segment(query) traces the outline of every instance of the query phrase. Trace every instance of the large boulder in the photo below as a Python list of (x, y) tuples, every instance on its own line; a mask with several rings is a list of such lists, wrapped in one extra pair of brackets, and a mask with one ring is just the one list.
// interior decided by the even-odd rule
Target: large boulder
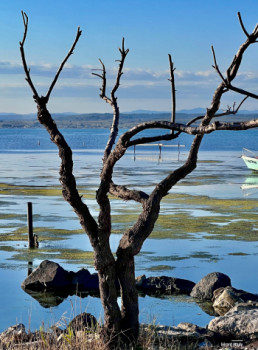
[(257, 301), (258, 303), (258, 295), (254, 294), (228, 286), (226, 287), (222, 287), (214, 291), (213, 296), (213, 306), (215, 310), (219, 315), (223, 315), (236, 305), (238, 303), (246, 302), (251, 301)]
[(213, 296), (213, 292), (217, 289), (221, 287), (231, 286), (231, 282), (230, 278), (226, 275), (222, 273), (218, 272), (214, 272), (207, 275), (198, 282), (193, 288), (190, 295), (195, 298), (197, 298), (203, 300), (212, 300)]
[(189, 295), (195, 284), (194, 282), (187, 280), (183, 279), (164, 276), (144, 278), (145, 277), (141, 276), (139, 281), (136, 280), (136, 284), (140, 290), (141, 289), (147, 293), (151, 293), (156, 292), (166, 294), (187, 294)]
[(60, 296), (64, 295), (68, 292), (79, 291), (99, 291), (99, 285), (98, 276), (96, 273), (92, 274), (86, 269), (82, 269), (75, 273), (64, 269), (57, 263), (48, 260), (44, 260), (22, 283), (22, 287), (26, 290), (35, 291), (55, 291), (59, 290), (59, 294)]
[(254, 302), (248, 303), (241, 303), (237, 305), (228, 312), (223, 316), (217, 317), (210, 321), (208, 328), (211, 331), (220, 334), (221, 338), (227, 340), (235, 339), (246, 340), (254, 340), (258, 339), (258, 303)]
[(36, 290), (55, 289), (67, 287), (71, 284), (71, 273), (65, 270), (58, 264), (54, 262), (48, 260), (44, 260), (22, 283), (22, 287), (26, 289)]

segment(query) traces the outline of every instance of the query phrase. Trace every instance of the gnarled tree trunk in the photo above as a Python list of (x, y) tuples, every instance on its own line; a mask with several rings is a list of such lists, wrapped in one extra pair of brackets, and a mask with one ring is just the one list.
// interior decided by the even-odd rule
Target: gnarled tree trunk
[[(98, 273), (101, 299), (104, 311), (104, 332), (110, 348), (118, 346), (119, 342), (136, 342), (139, 334), (139, 314), (138, 297), (135, 282), (135, 269), (134, 258), (140, 251), (144, 241), (148, 238), (152, 231), (159, 215), (160, 203), (175, 184), (194, 170), (197, 164), (198, 151), (204, 135), (219, 130), (243, 130), (258, 127), (258, 120), (232, 123), (212, 122), (214, 118), (231, 114), (236, 114), (247, 97), (258, 99), (257, 95), (233, 86), (232, 82), (237, 75), (244, 53), (252, 43), (257, 42), (258, 36), (258, 25), (250, 35), (246, 30), (239, 14), (240, 24), (247, 38), (240, 47), (227, 71), (226, 79), (219, 70), (214, 52), (214, 67), (220, 76), (222, 81), (214, 92), (211, 104), (205, 115), (195, 118), (186, 125), (175, 123), (175, 112), (171, 121), (151, 121), (137, 125), (123, 134), (116, 143), (119, 123), (119, 110), (115, 94), (119, 86), (125, 59), (129, 50), (124, 50), (124, 39), (120, 50), (121, 58), (118, 69), (116, 81), (109, 97), (106, 96), (106, 72), (104, 64), (100, 61), (102, 65), (102, 74), (93, 73), (102, 79), (102, 85), (100, 97), (110, 104), (114, 113), (110, 136), (104, 151), (103, 166), (100, 176), (100, 183), (96, 198), (99, 208), (99, 215), (97, 221), (91, 214), (89, 209), (78, 192), (73, 171), (72, 151), (61, 134), (47, 109), (47, 105), (52, 91), (64, 65), (72, 53), (81, 34), (79, 28), (74, 43), (61, 65), (46, 95), (40, 97), (32, 82), (25, 58), (24, 47), (28, 26), (28, 16), (23, 12), (24, 34), (20, 47), (21, 55), (27, 82), (31, 88), (38, 110), (38, 120), (47, 130), (52, 141), (57, 145), (61, 161), (60, 172), (60, 180), (64, 198), (72, 207), (78, 216), (82, 227), (88, 235), (95, 254), (95, 266)], [(191, 147), (188, 158), (184, 164), (166, 176), (161, 182), (156, 185), (150, 194), (113, 183), (113, 171), (117, 161), (123, 157), (129, 147), (140, 144), (178, 138), (182, 132), (195, 135)], [(109, 199), (109, 194), (128, 201), (134, 201), (142, 204), (142, 210), (136, 222), (132, 228), (123, 233), (115, 257), (111, 251), (109, 240), (111, 233), (111, 205)], [(220, 106), (222, 95), (230, 90), (244, 95), (245, 97), (236, 110), (231, 108), (221, 115), (217, 113)], [(170, 132), (161, 135), (160, 130), (156, 136), (136, 138), (140, 132), (149, 129), (163, 129)], [(173, 100), (175, 100), (174, 76), (170, 80), (172, 84)], [(170, 57), (170, 71), (172, 76), (174, 70)], [(119, 289), (121, 297), (121, 309), (118, 303)], [(193, 128), (192, 123), (200, 121), (199, 126)]]

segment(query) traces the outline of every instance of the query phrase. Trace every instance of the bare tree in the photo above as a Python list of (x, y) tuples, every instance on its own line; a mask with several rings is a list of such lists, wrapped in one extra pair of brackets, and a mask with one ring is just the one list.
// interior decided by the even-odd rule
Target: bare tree
[[(215, 117), (231, 114), (236, 114), (246, 97), (258, 99), (257, 95), (234, 86), (232, 83), (238, 72), (244, 53), (253, 43), (257, 43), (258, 33), (258, 24), (250, 35), (243, 24), (240, 14), (238, 14), (241, 26), (246, 36), (246, 40), (239, 48), (224, 76), (219, 69), (216, 60), (215, 52), (213, 47), (214, 67), (221, 78), (221, 82), (215, 90), (210, 106), (204, 115), (194, 119), (186, 125), (175, 122), (175, 113), (173, 112), (172, 121), (152, 121), (139, 124), (127, 131), (117, 140), (119, 121), (119, 110), (117, 99), (115, 95), (119, 87), (125, 60), (129, 50), (124, 48), (124, 39), (120, 50), (121, 57), (119, 63), (116, 80), (109, 98), (106, 93), (106, 67), (100, 59), (101, 67), (100, 73), (92, 73), (101, 79), (102, 83), (100, 97), (113, 107), (113, 120), (108, 141), (104, 151), (103, 166), (100, 175), (100, 183), (96, 195), (96, 199), (99, 206), (99, 214), (97, 220), (93, 217), (87, 205), (78, 192), (73, 171), (72, 151), (63, 136), (58, 129), (47, 108), (47, 104), (52, 91), (67, 60), (73, 52), (81, 34), (79, 27), (73, 45), (61, 65), (46, 95), (40, 97), (31, 79), (30, 72), (27, 66), (24, 49), (28, 26), (28, 16), (22, 12), (24, 24), (24, 35), (20, 45), (22, 60), (27, 81), (33, 93), (33, 97), (38, 109), (38, 120), (47, 130), (51, 139), (58, 147), (61, 164), (59, 172), (63, 196), (77, 214), (83, 228), (89, 237), (95, 255), (95, 267), (98, 272), (101, 301), (104, 309), (104, 324), (105, 334), (119, 338), (118, 334), (123, 334), (131, 341), (137, 341), (139, 329), (139, 319), (138, 296), (135, 284), (135, 263), (134, 258), (140, 251), (145, 240), (151, 234), (159, 214), (161, 201), (176, 183), (185, 177), (196, 168), (199, 148), (204, 135), (219, 130), (243, 130), (258, 127), (258, 119), (233, 123), (213, 121)], [(184, 164), (169, 173), (161, 182), (157, 183), (151, 193), (130, 189), (113, 182), (113, 172), (117, 161), (123, 157), (129, 147), (150, 142), (165, 140), (171, 140), (179, 137), (181, 133), (195, 135), (192, 142), (188, 157)], [(134, 201), (142, 204), (142, 209), (134, 225), (123, 233), (116, 252), (116, 257), (112, 253), (109, 240), (112, 231), (111, 222), (111, 206), (109, 195), (110, 194), (127, 201)], [(243, 95), (244, 99), (237, 108), (229, 108), (224, 114), (218, 114), (221, 98), (229, 89)], [(150, 137), (138, 137), (138, 133), (148, 129), (164, 129), (164, 135), (157, 131), (157, 135)], [(172, 88), (172, 98), (175, 104), (174, 70), (171, 56), (169, 56)], [(120, 292), (121, 298), (121, 307), (119, 307), (117, 299)], [(198, 121), (199, 126), (191, 126)], [(119, 281), (120, 291), (116, 290)]]

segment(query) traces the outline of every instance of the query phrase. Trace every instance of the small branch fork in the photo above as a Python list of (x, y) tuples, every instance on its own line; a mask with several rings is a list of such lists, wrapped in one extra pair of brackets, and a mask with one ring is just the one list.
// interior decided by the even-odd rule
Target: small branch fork
[[(26, 40), (28, 28), (28, 17), (26, 13), (22, 11), (22, 15), (24, 24), (24, 32), (23, 39), (20, 43), (20, 49), (22, 60), (23, 65), (26, 76), (26, 80), (31, 88), (33, 92), (33, 96), (35, 100), (39, 100), (39, 96), (33, 83), (30, 76), (30, 70), (27, 66), (27, 64), (24, 49), (24, 45)], [(82, 32), (78, 26), (77, 34), (72, 46), (67, 55), (62, 62), (52, 82), (46, 95), (41, 97), (41, 101), (42, 99), (47, 104), (49, 100), (52, 91), (58, 79), (60, 74), (69, 58), (72, 55), (76, 45), (82, 33)]]
[(241, 15), (238, 11), (238, 16), (241, 27), (243, 31), (247, 38), (246, 42), (241, 46), (238, 52), (234, 58), (230, 66), (227, 70), (226, 75), (227, 73), (227, 78), (225, 78), (221, 72), (217, 63), (214, 47), (213, 46), (211, 47), (213, 56), (214, 63), (213, 68), (215, 69), (222, 80), (224, 84), (225, 89), (224, 92), (231, 90), (237, 93), (256, 99), (258, 99), (258, 95), (255, 94), (251, 92), (241, 89), (232, 85), (231, 82), (235, 77), (238, 69), (241, 63), (242, 57), (241, 51), (244, 51), (247, 44), (249, 46), (250, 44), (257, 43), (258, 35), (258, 23), (256, 26), (254, 30), (251, 34), (248, 33), (243, 23), (241, 16)]
[(123, 68), (126, 57), (130, 49), (125, 50), (124, 41), (124, 37), (122, 40), (122, 48), (118, 48), (122, 59), (118, 60), (119, 64), (115, 83), (113, 88), (111, 91), (110, 97), (107, 97), (106, 92), (106, 71), (105, 66), (101, 59), (99, 59), (102, 66), (102, 74), (92, 73), (92, 75), (99, 77), (102, 81), (102, 86), (99, 91), (101, 91), (100, 96), (104, 101), (110, 104), (113, 110), (113, 118), (112, 125), (110, 131), (110, 135), (104, 153), (103, 164), (104, 164), (112, 149), (118, 134), (119, 117), (120, 117), (119, 109), (115, 95), (119, 87), (121, 78), (123, 74)]

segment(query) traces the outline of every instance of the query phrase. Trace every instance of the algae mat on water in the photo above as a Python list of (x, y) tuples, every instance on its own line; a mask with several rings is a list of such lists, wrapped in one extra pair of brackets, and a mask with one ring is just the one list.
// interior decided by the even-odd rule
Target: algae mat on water
[[(256, 214), (258, 206), (257, 200), (247, 199), (225, 199), (211, 198), (207, 196), (199, 196), (180, 194), (169, 194), (162, 203), (161, 212), (150, 238), (169, 239), (216, 239), (223, 240), (258, 241), (258, 227), (256, 219)], [(35, 216), (34, 229), (34, 233), (38, 235), (40, 244), (40, 248), (32, 252), (25, 252), (24, 247), (27, 243), (27, 227), (24, 223), (26, 216), (10, 212), (9, 214), (0, 214), (0, 226), (5, 229), (5, 233), (0, 234), (0, 241), (5, 242), (5, 245), (0, 246), (0, 250), (12, 253), (12, 257), (17, 260), (52, 258), (73, 262), (89, 261), (89, 265), (93, 263), (93, 257), (92, 252), (85, 252), (82, 250), (65, 249), (61, 248), (57, 250), (53, 241), (65, 240), (79, 234), (84, 234), (83, 229), (75, 230), (37, 226), (37, 220), (42, 220), (39, 214)], [(115, 209), (112, 216), (114, 234), (121, 233), (135, 223), (140, 212), (140, 207), (136, 205), (128, 207), (124, 205), (120, 206), (119, 200), (111, 198)], [(54, 188), (53, 192), (49, 193), (48, 190), (37, 195), (49, 196), (58, 194)], [(23, 247), (17, 247), (17, 242), (24, 242)], [(90, 191), (88, 199), (93, 198), (93, 191)], [(54, 217), (49, 215), (50, 224)], [(21, 220), (20, 227), (15, 220)], [(168, 269), (164, 264), (161, 268)], [(87, 191), (85, 191), (85, 197), (87, 197)], [(47, 245), (47, 242), (53, 242)]]

